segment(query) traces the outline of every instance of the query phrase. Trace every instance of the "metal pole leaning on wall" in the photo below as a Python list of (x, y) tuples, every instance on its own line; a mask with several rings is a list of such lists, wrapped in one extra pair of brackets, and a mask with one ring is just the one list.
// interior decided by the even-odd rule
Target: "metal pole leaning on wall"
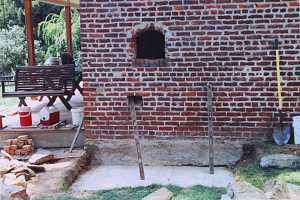
[(136, 106), (134, 100), (127, 102), (129, 103), (129, 107), (131, 114), (131, 118), (133, 123), (134, 137), (136, 145), (137, 154), (138, 158), (138, 162), (140, 175), (141, 180), (145, 180), (144, 166), (143, 163), (142, 156), (141, 145), (139, 139), (139, 134), (137, 130), (137, 125), (136, 110)]
[(214, 174), (214, 135), (213, 131), (212, 116), (212, 100), (213, 96), (212, 91), (212, 86), (213, 85), (209, 84), (207, 86), (207, 100), (208, 118), (208, 128), (209, 146), (209, 166), (210, 174)]

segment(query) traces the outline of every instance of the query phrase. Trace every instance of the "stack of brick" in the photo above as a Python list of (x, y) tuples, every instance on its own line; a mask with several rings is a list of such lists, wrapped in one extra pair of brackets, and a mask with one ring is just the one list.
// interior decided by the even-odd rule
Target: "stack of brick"
[(33, 141), (32, 139), (29, 139), (28, 135), (23, 135), (13, 139), (9, 139), (5, 141), (5, 143), (4, 150), (11, 155), (15, 155), (24, 156), (32, 154), (34, 150), (34, 146)]

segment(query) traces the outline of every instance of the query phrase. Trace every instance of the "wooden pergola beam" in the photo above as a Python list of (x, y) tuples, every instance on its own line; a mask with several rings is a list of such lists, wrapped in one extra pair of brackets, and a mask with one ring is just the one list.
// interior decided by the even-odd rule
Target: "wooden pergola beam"
[(69, 3), (67, 2), (69, 1), (71, 7), (78, 8), (80, 7), (80, 0), (39, 0), (41, 2), (53, 4), (65, 6)]
[(67, 5), (65, 7), (65, 14), (66, 30), (66, 35), (67, 47), (67, 51), (70, 56), (74, 55), (73, 54), (72, 45), (72, 29), (71, 8), (70, 1), (68, 0), (67, 3)]
[(34, 66), (36, 64), (35, 61), (34, 41), (33, 27), (32, 16), (32, 1), (30, 0), (24, 0), (25, 16), (25, 25), (27, 42), (28, 52), (28, 63), (30, 66)]

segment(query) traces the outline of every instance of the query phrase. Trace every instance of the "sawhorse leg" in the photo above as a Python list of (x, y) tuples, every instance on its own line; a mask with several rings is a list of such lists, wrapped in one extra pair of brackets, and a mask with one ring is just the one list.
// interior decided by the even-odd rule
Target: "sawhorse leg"
[(67, 109), (70, 110), (72, 109), (72, 107), (69, 103), (65, 98), (64, 96), (59, 96), (60, 99)]
[(48, 107), (53, 105), (55, 102), (57, 98), (57, 96), (49, 97), (48, 95), (49, 101), (49, 103), (47, 105)]
[(25, 99), (27, 97), (19, 97), (19, 105), (17, 106), (21, 107), (23, 104), (23, 106), (27, 106), (27, 102), (26, 104)]

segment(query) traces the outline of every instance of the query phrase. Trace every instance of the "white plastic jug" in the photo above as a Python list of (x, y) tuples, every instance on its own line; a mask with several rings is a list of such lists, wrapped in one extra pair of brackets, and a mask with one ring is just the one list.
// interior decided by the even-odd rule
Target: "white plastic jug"
[(83, 118), (83, 109), (84, 108), (81, 107), (77, 108), (71, 109), (72, 115), (72, 124), (75, 126), (79, 126), (82, 118)]

